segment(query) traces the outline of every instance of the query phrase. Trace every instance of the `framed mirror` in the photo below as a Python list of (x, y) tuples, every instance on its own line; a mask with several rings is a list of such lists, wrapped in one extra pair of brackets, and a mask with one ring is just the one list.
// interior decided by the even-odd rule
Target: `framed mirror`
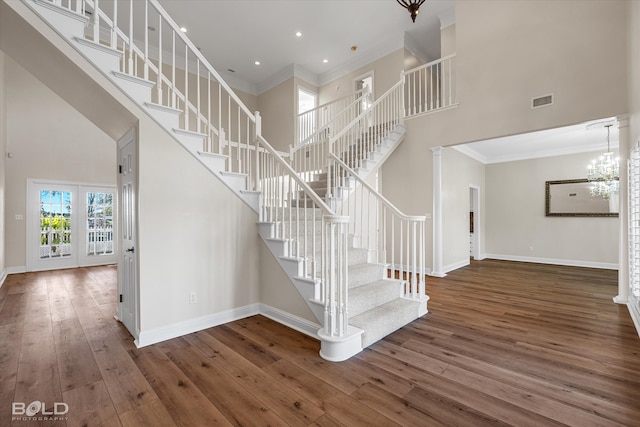
[(578, 217), (618, 217), (619, 207), (619, 193), (611, 194), (607, 197), (600, 195), (592, 195), (592, 188), (593, 184), (586, 179), (577, 179), (573, 180), (566, 180), (546, 181), (545, 187), (545, 216)]

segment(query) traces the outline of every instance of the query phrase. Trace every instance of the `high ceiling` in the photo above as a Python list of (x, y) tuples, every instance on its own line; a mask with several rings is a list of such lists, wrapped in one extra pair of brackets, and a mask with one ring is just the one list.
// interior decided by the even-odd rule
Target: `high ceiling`
[(607, 131), (604, 125), (613, 124), (610, 128), (610, 143), (612, 151), (617, 151), (619, 139), (618, 127), (615, 118), (609, 118), (570, 126), (475, 142), (454, 147), (465, 154), (485, 164), (499, 163), (504, 162), (572, 154), (592, 151), (605, 152), (607, 147)]
[[(246, 83), (258, 92), (286, 70), (296, 66), (305, 70), (321, 84), (331, 78), (354, 69), (403, 46), (405, 31), (429, 60), (440, 58), (440, 35), (441, 19), (445, 26), (454, 22), (454, 0), (429, 0), (421, 6), (416, 22), (412, 23), (409, 13), (394, 0), (158, 0), (176, 22), (187, 29), (187, 35), (222, 76)], [(298, 31), (302, 33), (301, 37), (295, 36)], [(353, 52), (350, 46), (358, 46)]]

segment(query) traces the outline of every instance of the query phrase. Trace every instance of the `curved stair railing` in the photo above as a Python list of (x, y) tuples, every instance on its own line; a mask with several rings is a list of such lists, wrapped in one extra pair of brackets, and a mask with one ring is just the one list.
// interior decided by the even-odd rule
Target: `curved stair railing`
[(338, 203), (335, 210), (338, 214), (349, 218), (349, 233), (357, 246), (368, 250), (372, 261), (386, 265), (387, 278), (405, 281), (403, 296), (414, 299), (427, 299), (425, 287), (426, 263), (425, 238), (426, 216), (411, 216), (403, 213), (362, 178), (342, 160), (332, 152), (330, 156), (330, 167), (332, 179), (336, 188), (352, 188), (351, 196)]

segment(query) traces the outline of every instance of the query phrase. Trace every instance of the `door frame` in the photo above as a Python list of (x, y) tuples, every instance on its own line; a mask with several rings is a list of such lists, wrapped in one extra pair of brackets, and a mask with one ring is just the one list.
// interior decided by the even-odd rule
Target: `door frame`
[(473, 224), (474, 233), (472, 238), (473, 242), (472, 249), (470, 254), (474, 260), (480, 260), (484, 258), (481, 254), (482, 230), (480, 225), (481, 221), (480, 220), (482, 216), (480, 200), (480, 192), (481, 190), (479, 186), (469, 185), (470, 199), (470, 205), (469, 212), (474, 211)]
[[(117, 143), (117, 155), (118, 163), (117, 186), (118, 202), (117, 221), (120, 225), (117, 238), (120, 249), (118, 259), (118, 303), (116, 309), (116, 317), (131, 333), (137, 343), (140, 333), (140, 304), (139, 271), (138, 230), (138, 184), (139, 180), (138, 169), (138, 135), (137, 128), (133, 126)], [(124, 198), (122, 167), (125, 163), (122, 152), (129, 144), (133, 144), (133, 150), (136, 158), (131, 162), (135, 168), (133, 172), (134, 200), (132, 208), (127, 208)], [(125, 256), (131, 256), (122, 243), (128, 227), (126, 221), (130, 219), (128, 223), (133, 229), (132, 237), (134, 250), (132, 258), (135, 271), (132, 277), (135, 282), (129, 288), (124, 285), (126, 268), (125, 263)], [(129, 324), (123, 310), (124, 306), (123, 298), (132, 301), (133, 315), (132, 324)], [(132, 291), (131, 295), (124, 295), (125, 287)], [(125, 218), (125, 214), (130, 214), (132, 218)]]

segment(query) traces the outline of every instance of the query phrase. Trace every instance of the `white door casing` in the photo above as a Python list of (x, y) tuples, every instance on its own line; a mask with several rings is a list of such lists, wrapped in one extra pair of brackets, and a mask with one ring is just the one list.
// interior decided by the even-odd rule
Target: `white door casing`
[(120, 243), (119, 276), (118, 288), (120, 301), (118, 305), (117, 317), (125, 326), (133, 336), (137, 339), (139, 335), (139, 327), (138, 318), (139, 314), (138, 281), (138, 255), (136, 250), (137, 232), (137, 150), (136, 128), (132, 128), (118, 143), (118, 163), (119, 167), (118, 182), (119, 209), (118, 213)]

